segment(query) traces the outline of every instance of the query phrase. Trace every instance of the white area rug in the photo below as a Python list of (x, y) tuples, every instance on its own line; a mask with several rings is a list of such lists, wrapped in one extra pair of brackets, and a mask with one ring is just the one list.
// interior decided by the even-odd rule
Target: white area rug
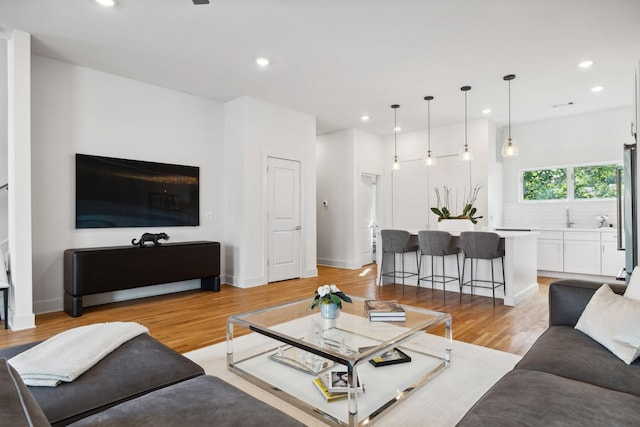
[[(453, 341), (452, 364), (436, 377), (411, 394), (385, 414), (375, 419), (375, 426), (454, 426), (483, 394), (522, 358), (516, 355), (461, 342)], [(202, 366), (208, 374), (216, 376), (232, 384), (251, 395), (285, 412), (309, 426), (322, 426), (326, 424), (227, 370), (226, 361), (226, 343), (224, 342), (187, 353), (184, 355)], [(264, 338), (254, 333), (234, 339), (234, 353), (254, 346)], [(425, 334), (424, 341), (441, 347), (445, 340), (441, 337)]]

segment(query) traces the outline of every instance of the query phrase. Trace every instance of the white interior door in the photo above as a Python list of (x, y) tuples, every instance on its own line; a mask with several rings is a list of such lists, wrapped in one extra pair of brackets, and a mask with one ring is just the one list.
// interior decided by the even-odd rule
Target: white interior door
[(375, 210), (374, 189), (375, 177), (367, 174), (361, 174), (359, 197), (359, 240), (361, 264), (364, 266), (370, 264), (374, 261), (373, 246), (373, 239), (375, 224), (374, 216)]
[(274, 158), (268, 158), (268, 166), (267, 170), (268, 182), (268, 281), (271, 282), (300, 277), (301, 266), (300, 245), (301, 226), (300, 209), (301, 204), (300, 183), (300, 162)]

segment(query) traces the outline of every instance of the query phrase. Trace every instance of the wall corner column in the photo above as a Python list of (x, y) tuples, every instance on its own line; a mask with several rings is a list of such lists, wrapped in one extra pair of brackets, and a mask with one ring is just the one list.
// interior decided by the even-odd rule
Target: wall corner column
[(9, 223), (9, 249), (11, 281), (9, 312), (9, 324), (12, 330), (35, 328), (35, 316), (33, 310), (32, 249), (31, 182), (31, 38), (29, 33), (17, 30), (13, 30), (7, 46), (8, 80), (8, 141)]

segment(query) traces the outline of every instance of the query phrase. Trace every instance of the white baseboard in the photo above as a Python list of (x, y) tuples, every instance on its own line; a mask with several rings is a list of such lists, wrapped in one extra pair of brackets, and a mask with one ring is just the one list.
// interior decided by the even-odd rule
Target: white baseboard
[(31, 329), (36, 327), (35, 320), (35, 314), (28, 314), (17, 316), (13, 313), (11, 309), (9, 311), (9, 325), (10, 329), (14, 331), (27, 329)]
[(316, 268), (311, 268), (313, 269), (308, 269), (303, 272), (303, 278), (313, 277), (317, 277), (318, 275), (318, 269)]
[(318, 265), (333, 267), (353, 270), (361, 268), (362, 266), (361, 264), (351, 261), (334, 260), (326, 259), (319, 258), (317, 261)]
[(615, 284), (624, 284), (624, 281), (619, 281), (613, 276), (592, 275), (575, 273), (569, 273), (550, 271), (538, 270), (537, 273), (538, 276), (545, 277), (563, 279), (576, 279), (592, 281), (596, 281), (604, 283)]

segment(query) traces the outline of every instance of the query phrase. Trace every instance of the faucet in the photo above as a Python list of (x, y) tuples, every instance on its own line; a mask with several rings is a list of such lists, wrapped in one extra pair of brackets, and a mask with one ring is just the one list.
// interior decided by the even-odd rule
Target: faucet
[(571, 228), (571, 226), (575, 223), (570, 220), (570, 214), (569, 207), (566, 207), (566, 224), (565, 222), (566, 228)]
[(606, 215), (600, 215), (596, 217), (596, 220), (599, 221), (599, 228), (603, 228), (608, 220), (608, 216)]

